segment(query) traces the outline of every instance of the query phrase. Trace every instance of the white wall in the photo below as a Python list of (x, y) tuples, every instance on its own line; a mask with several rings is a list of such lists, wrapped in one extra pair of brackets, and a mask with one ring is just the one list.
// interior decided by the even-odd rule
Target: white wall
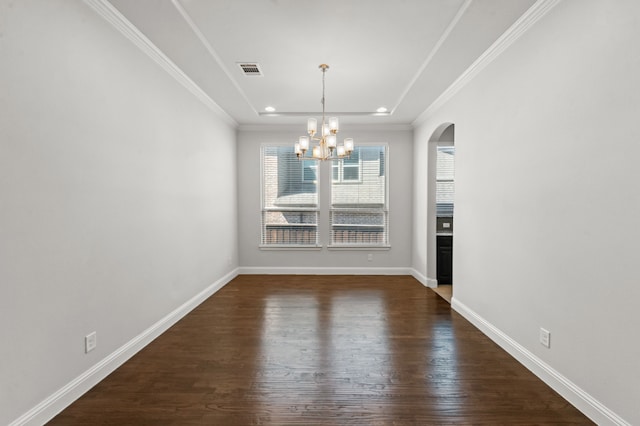
[[(261, 199), (260, 188), (260, 147), (264, 144), (280, 144), (294, 141), (302, 129), (306, 129), (303, 117), (299, 126), (288, 126), (276, 128), (241, 129), (238, 134), (239, 241), (239, 255), (242, 272), (298, 272), (319, 273), (336, 270), (330, 268), (352, 268), (341, 272), (350, 273), (362, 272), (379, 273), (408, 273), (411, 264), (412, 224), (412, 154), (413, 134), (411, 130), (389, 130), (379, 126), (368, 130), (342, 123), (341, 130), (345, 137), (353, 137), (356, 144), (389, 143), (389, 224), (391, 249), (387, 251), (355, 250), (328, 250), (324, 248), (320, 251), (260, 250)], [(319, 229), (323, 244), (327, 245), (328, 231), (328, 218), (321, 215)], [(319, 199), (326, 204), (330, 201), (329, 185), (321, 185)], [(373, 259), (370, 263), (366, 256), (373, 253)], [(328, 167), (320, 172), (331, 173)], [(327, 162), (320, 166), (328, 166)]]
[[(0, 361), (0, 424), (8, 424), (47, 398), (195, 295), (237, 267), (235, 129), (222, 121), (84, 3), (64, 0), (30, 1), (0, 1)], [(96, 330), (98, 347), (88, 354), (84, 354), (84, 335)]]
[[(638, 272), (638, 243), (640, 239), (640, 167), (640, 128), (637, 124), (640, 107), (640, 20), (640, 4), (636, 1), (568, 0), (561, 2), (415, 131), (415, 164), (427, 164), (428, 139), (440, 123), (455, 123), (456, 136), (456, 191), (454, 257), (454, 307), (490, 327), (522, 352), (544, 363), (546, 371), (569, 380), (582, 392), (580, 407), (600, 423), (627, 422), (640, 425), (640, 366), (640, 341), (636, 336), (640, 324)], [(426, 271), (426, 194), (423, 190), (427, 177), (426, 169), (415, 167), (415, 226), (418, 233), (414, 248), (414, 268)], [(539, 326), (551, 331), (551, 349), (538, 344)]]

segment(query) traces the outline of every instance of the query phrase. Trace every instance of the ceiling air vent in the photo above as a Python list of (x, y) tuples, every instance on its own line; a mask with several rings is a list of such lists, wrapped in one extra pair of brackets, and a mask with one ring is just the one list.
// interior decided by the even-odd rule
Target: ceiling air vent
[(262, 76), (262, 72), (261, 72), (259, 64), (255, 63), (251, 63), (241, 62), (237, 64), (239, 65), (239, 66), (242, 70), (245, 76)]

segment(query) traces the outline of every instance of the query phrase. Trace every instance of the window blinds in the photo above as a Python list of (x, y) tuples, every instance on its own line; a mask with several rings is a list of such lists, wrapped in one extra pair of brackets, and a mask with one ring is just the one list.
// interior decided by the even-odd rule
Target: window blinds
[(452, 146), (439, 146), (437, 150), (436, 183), (436, 209), (438, 217), (449, 217), (453, 216), (454, 202), (454, 158), (455, 148)]
[(388, 245), (388, 219), (386, 165), (387, 146), (362, 146), (356, 148), (350, 158), (333, 164), (332, 171), (330, 225), (332, 245), (343, 245), (384, 246)]
[(300, 161), (296, 156), (292, 146), (262, 146), (262, 223), (261, 244), (267, 246), (314, 246), (318, 244), (318, 197), (317, 192), (318, 174), (317, 161)]

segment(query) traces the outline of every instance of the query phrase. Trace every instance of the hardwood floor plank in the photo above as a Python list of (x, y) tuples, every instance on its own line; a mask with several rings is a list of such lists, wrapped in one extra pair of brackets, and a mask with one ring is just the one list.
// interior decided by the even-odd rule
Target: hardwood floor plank
[(593, 423), (449, 307), (448, 303), (410, 277), (398, 276), (239, 276), (219, 291), (51, 421), (50, 425), (356, 425), (515, 424), (584, 425)]

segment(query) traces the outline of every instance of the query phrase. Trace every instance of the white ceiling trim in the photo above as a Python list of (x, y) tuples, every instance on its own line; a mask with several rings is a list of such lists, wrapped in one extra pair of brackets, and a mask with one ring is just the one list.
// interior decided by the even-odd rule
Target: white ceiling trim
[(530, 8), (500, 37), (463, 73), (421, 114), (411, 123), (415, 126), (422, 124), (457, 93), (488, 65), (493, 61), (519, 38), (540, 19), (556, 6), (561, 0), (539, 0)]
[[(292, 141), (298, 137), (294, 135), (299, 131), (301, 126), (298, 124), (240, 124), (237, 131), (254, 132), (292, 132), (293, 134)], [(349, 124), (340, 127), (348, 127), (348, 132), (365, 132), (406, 131), (413, 131), (413, 126), (410, 124), (380, 124), (375, 123), (371, 124)], [(302, 122), (300, 124), (304, 125), (306, 123)]]
[(172, 0), (172, 3), (184, 20), (219, 66), (224, 72), (247, 104), (256, 115), (258, 115), (258, 111), (253, 106), (248, 97), (234, 77), (233, 75), (227, 68), (218, 54), (208, 40), (180, 2), (179, 0)]
[(106, 0), (83, 0), (88, 5), (143, 52), (146, 54), (164, 70), (212, 111), (228, 124), (237, 128), (238, 124), (235, 120), (214, 101), (173, 62), (128, 20), (110, 3)]
[[(268, 117), (284, 116), (287, 117), (310, 116), (315, 116), (320, 115), (318, 111), (311, 112), (307, 111), (303, 112), (261, 112), (257, 115)], [(383, 113), (373, 112), (353, 112), (355, 111), (345, 112), (328, 111), (324, 114), (327, 116), (373, 116), (384, 117), (392, 114), (388, 112)]]
[(443, 44), (449, 36), (451, 32), (455, 27), (473, 0), (466, 0), (460, 8), (439, 39), (427, 57), (405, 89), (401, 94), (399, 98), (390, 112), (392, 115), (400, 104), (401, 104), (408, 93), (422, 74), (433, 58), (438, 52)]

